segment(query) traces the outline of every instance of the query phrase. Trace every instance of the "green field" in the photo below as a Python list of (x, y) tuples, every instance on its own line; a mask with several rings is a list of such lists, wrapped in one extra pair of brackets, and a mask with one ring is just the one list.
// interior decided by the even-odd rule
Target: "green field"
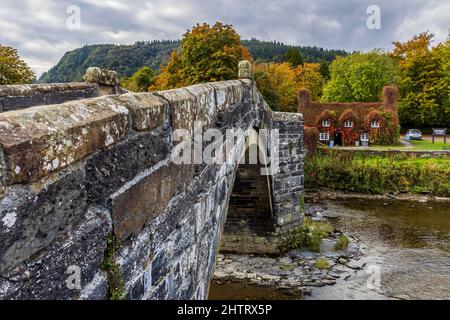
[(445, 145), (441, 137), (439, 140), (434, 143), (430, 142), (432, 141), (425, 140), (417, 141), (419, 140), (414, 140), (408, 141), (415, 146), (411, 149), (413, 150), (444, 150), (444, 147), (448, 147), (450, 151), (450, 138)]

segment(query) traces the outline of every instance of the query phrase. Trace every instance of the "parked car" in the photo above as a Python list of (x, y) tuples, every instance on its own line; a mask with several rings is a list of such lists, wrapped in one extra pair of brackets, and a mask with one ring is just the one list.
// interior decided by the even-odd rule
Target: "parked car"
[(420, 130), (416, 129), (409, 129), (406, 134), (407, 140), (422, 140), (422, 132)]

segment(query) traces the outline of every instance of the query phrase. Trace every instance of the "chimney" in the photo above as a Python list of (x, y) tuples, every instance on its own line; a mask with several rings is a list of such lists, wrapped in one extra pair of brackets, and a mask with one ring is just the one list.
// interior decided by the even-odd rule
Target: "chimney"
[(310, 106), (311, 100), (311, 94), (309, 90), (307, 89), (302, 89), (300, 90), (299, 90), (297, 95), (298, 99), (298, 110), (296, 110), (300, 113), (303, 113), (305, 109), (306, 109)]

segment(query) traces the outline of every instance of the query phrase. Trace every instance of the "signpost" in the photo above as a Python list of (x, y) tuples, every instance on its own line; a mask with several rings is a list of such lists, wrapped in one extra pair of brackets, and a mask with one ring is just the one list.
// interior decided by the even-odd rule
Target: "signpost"
[(432, 143), (436, 142), (435, 141), (435, 137), (442, 136), (444, 137), (444, 143), (446, 143), (446, 129), (444, 128), (433, 128), (432, 131), (433, 129), (432, 139)]

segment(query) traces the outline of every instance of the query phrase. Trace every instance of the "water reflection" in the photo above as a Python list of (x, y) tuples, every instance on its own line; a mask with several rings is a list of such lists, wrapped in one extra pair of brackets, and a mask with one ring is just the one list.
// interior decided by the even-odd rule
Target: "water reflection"
[(450, 203), (440, 203), (385, 202), (361, 200), (327, 203), (327, 211), (337, 216), (333, 223), (337, 228), (353, 235), (360, 240), (366, 247), (366, 255), (361, 261), (365, 266), (376, 265), (381, 268), (381, 292), (374, 292), (367, 288), (367, 281), (370, 276), (365, 270), (360, 271), (346, 281), (340, 281), (336, 286), (324, 289), (315, 290), (311, 298), (318, 299), (331, 299), (378, 298), (389, 297), (409, 299), (450, 299)]

